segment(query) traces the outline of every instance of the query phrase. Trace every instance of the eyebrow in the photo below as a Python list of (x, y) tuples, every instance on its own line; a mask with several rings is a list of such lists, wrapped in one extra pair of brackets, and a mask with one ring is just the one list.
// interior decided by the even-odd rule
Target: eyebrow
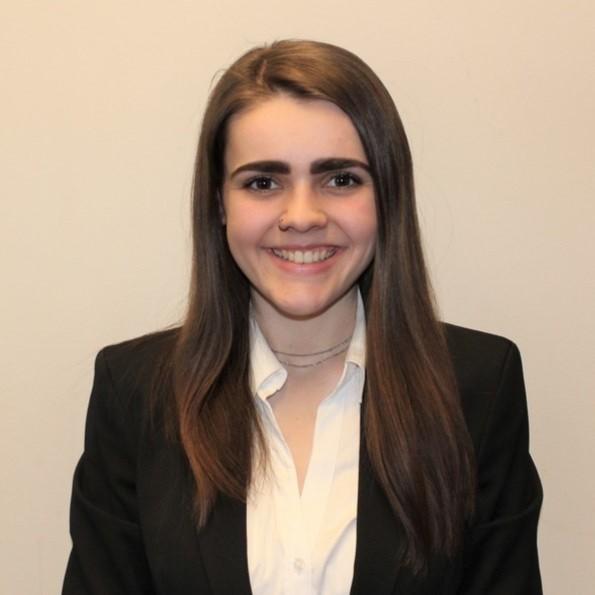
[[(349, 158), (333, 157), (315, 160), (310, 167), (310, 174), (317, 174), (355, 167), (360, 167), (369, 173), (370, 169), (369, 165), (359, 160)], [(291, 170), (290, 166), (286, 162), (271, 160), (263, 160), (244, 164), (235, 169), (229, 177), (232, 178), (239, 173), (245, 171), (255, 171), (267, 173), (289, 174)]]

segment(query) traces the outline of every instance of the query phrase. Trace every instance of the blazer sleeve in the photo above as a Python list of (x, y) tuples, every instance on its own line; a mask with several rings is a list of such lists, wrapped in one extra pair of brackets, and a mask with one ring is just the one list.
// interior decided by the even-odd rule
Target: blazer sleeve
[(94, 381), (87, 413), (84, 451), (74, 472), (70, 513), (70, 526), (72, 546), (63, 586), (62, 595), (149, 595), (154, 593), (138, 520), (136, 501), (136, 458), (139, 415), (129, 395), (123, 399), (117, 392), (108, 363), (107, 347), (96, 356)]
[(478, 494), (475, 519), (470, 531), (465, 556), (466, 561), (459, 595), (542, 595), (542, 590), (537, 549), (537, 526), (542, 500), (542, 489), (539, 477), (528, 450), (529, 438), (527, 407), (521, 360), (517, 347), (510, 342), (503, 364), (497, 388), (489, 405), (478, 450), (476, 454), (478, 469)]

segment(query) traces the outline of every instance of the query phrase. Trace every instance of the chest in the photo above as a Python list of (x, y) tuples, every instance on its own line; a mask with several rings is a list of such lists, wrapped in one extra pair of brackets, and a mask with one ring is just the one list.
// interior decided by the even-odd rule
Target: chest
[(325, 412), (335, 416), (342, 415), (344, 393), (350, 387), (337, 387), (342, 370), (338, 368), (326, 374), (294, 375), (290, 373), (283, 387), (267, 400), (272, 414), (270, 421), (275, 431), (280, 434), (281, 441), (288, 450), (295, 468), (298, 486), (301, 493), (307, 472), (313, 448), (319, 410), (321, 419), (318, 429), (320, 434), (326, 433), (333, 424)]
[[(155, 593), (161, 595), (183, 595), (190, 592), (247, 594), (259, 592), (251, 584), (254, 573), (255, 547), (254, 536), (271, 537), (269, 544), (272, 554), (270, 568), (280, 553), (289, 553), (283, 557), (285, 573), (293, 572), (295, 558), (286, 545), (275, 545), (270, 527), (277, 525), (278, 513), (271, 508), (266, 500), (261, 500), (260, 515), (254, 513), (252, 498), (247, 504), (224, 497), (219, 500), (206, 527), (197, 533), (190, 505), (193, 487), (185, 459), (177, 446), (152, 440), (143, 440), (139, 449), (138, 482), (139, 520), (145, 541), (145, 553), (155, 584)], [(358, 470), (354, 473), (357, 484), (355, 499), (357, 508), (354, 519), (343, 534), (352, 534), (355, 545), (354, 559), (346, 565), (352, 579), (351, 586), (337, 592), (355, 595), (392, 595), (398, 593), (421, 595), (454, 594), (458, 564), (432, 563), (432, 573), (420, 584), (411, 584), (409, 573), (398, 570), (397, 560), (403, 544), (401, 529), (388, 508), (388, 504), (370, 472), (369, 462), (362, 433), (357, 433), (356, 443), (360, 445)], [(303, 507), (304, 499), (322, 503), (322, 525), (335, 526), (339, 508), (336, 504), (345, 502), (345, 496), (332, 491), (326, 497), (319, 489), (314, 499), (307, 479), (304, 491), (284, 518), (291, 519), (296, 506)], [(298, 516), (294, 524), (306, 535), (303, 517)], [(321, 466), (321, 481), (328, 477)], [(341, 457), (337, 466), (346, 468)], [(340, 491), (346, 492), (340, 483), (335, 483)], [(339, 446), (339, 453), (346, 452)]]
[[(356, 399), (350, 401), (347, 394), (340, 393), (307, 410), (293, 411), (282, 402), (275, 412), (271, 407), (264, 421), (269, 448), (269, 472), (252, 491), (247, 506), (247, 545), (250, 579), (255, 593), (266, 585), (268, 592), (309, 594), (314, 593), (345, 593), (349, 591), (355, 557), (359, 460), (360, 408)], [(303, 444), (306, 426), (310, 437), (309, 443)]]

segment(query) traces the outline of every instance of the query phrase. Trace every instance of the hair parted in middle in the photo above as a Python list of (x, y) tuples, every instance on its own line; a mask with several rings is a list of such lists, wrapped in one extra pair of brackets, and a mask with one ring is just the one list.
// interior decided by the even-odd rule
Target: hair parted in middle
[(374, 259), (359, 280), (366, 311), (366, 377), (363, 406), (364, 450), (376, 478), (408, 539), (403, 561), (415, 571), (422, 571), (431, 552), (451, 554), (460, 542), (465, 521), (472, 513), (475, 482), (471, 444), (461, 412), (454, 374), (441, 324), (437, 319), (422, 250), (416, 210), (411, 155), (403, 126), (390, 94), (372, 70), (355, 54), (334, 45), (315, 41), (283, 40), (248, 51), (226, 70), (213, 88), (205, 111), (196, 159), (193, 195), (193, 266), (188, 310), (171, 360), (175, 397), (173, 423), (193, 473), (196, 488), (195, 507), (198, 527), (205, 525), (217, 497), (245, 499), (254, 471), (266, 462), (266, 448), (249, 384), (249, 316), (250, 286), (230, 254), (221, 217), (221, 193), (225, 173), (224, 156), (227, 128), (232, 116), (281, 93), (304, 100), (321, 99), (334, 103), (349, 116), (362, 142), (374, 183), (378, 227)]

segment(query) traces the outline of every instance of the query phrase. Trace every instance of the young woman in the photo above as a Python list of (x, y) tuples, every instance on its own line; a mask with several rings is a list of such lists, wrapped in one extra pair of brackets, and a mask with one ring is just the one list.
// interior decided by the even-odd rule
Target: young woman
[(193, 211), (194, 248), (191, 297), (183, 326), (102, 349), (97, 358), (86, 429), (85, 450), (75, 472), (71, 509), (72, 548), (63, 594), (348, 594), (396, 594), (535, 595), (542, 593), (535, 536), (543, 492), (528, 450), (527, 413), (519, 351), (507, 339), (438, 322), (435, 315), (420, 243), (409, 148), (401, 122), (388, 92), (368, 66), (350, 52), (328, 44), (304, 41), (281, 41), (249, 51), (224, 73), (209, 97), (196, 159)]

